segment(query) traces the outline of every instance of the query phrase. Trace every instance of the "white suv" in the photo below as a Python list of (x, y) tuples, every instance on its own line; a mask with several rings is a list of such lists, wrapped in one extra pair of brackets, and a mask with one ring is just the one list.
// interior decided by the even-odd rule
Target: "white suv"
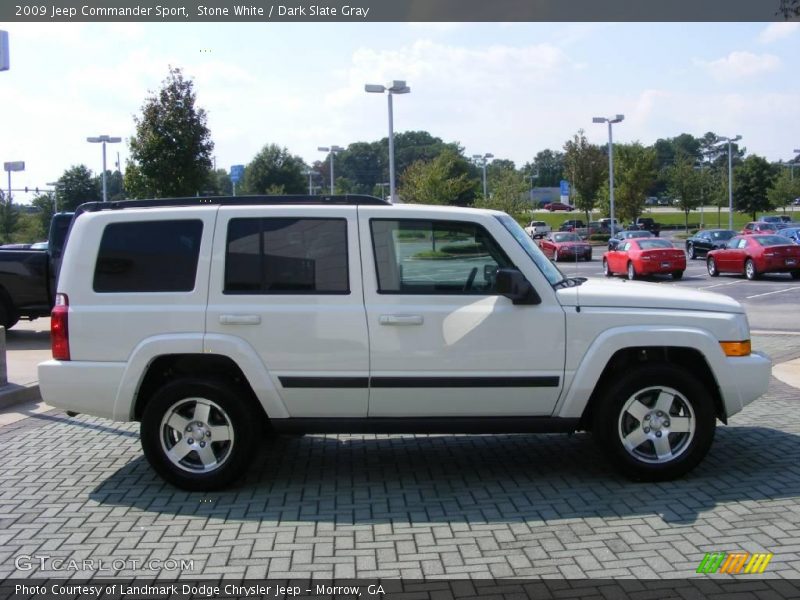
[(52, 325), (54, 359), (39, 365), (39, 378), (44, 401), (62, 409), (123, 421), (141, 421), (141, 443), (151, 466), (167, 480), (185, 489), (210, 489), (228, 485), (247, 469), (260, 438), (271, 432), (564, 432), (591, 430), (620, 470), (637, 479), (658, 480), (679, 476), (695, 466), (711, 446), (717, 418), (724, 421), (767, 390), (770, 359), (750, 351), (748, 322), (741, 306), (727, 296), (650, 284), (565, 277), (512, 218), (497, 211), (415, 205), (390, 205), (369, 196), (182, 199), (85, 204), (74, 220), (63, 261)]

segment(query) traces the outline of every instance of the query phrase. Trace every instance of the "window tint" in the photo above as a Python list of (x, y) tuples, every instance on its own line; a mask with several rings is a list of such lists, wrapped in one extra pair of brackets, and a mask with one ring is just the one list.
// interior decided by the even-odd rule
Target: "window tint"
[(203, 224), (200, 220), (165, 220), (136, 222), (114, 223), (107, 225), (104, 230), (95, 267), (93, 287), (95, 292), (104, 293), (149, 292), (186, 292), (194, 289)]
[(480, 225), (459, 222), (412, 220), (384, 220), (376, 219), (371, 221), (372, 238), (380, 293), (425, 294), (468, 294), (493, 293), (497, 268), (510, 268), (514, 266), (489, 234)]
[(674, 247), (672, 243), (667, 240), (656, 238), (651, 239), (641, 239), (638, 243), (641, 250), (658, 249), (673, 249)]
[(226, 254), (224, 293), (245, 294), (300, 294), (349, 293), (347, 242), (347, 221), (342, 219), (306, 218), (236, 218), (229, 221)]

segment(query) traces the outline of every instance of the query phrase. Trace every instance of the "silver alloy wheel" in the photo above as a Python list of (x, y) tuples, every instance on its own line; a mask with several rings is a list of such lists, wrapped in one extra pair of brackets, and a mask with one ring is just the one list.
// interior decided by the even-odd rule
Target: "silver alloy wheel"
[(218, 404), (205, 398), (184, 398), (173, 404), (165, 413), (160, 425), (160, 440), (164, 454), (172, 464), (185, 471), (192, 473), (208, 473), (221, 467), (230, 456), (234, 445), (234, 433), (230, 418)]
[(672, 388), (664, 386), (653, 386), (641, 390), (635, 393), (627, 400), (620, 413), (618, 424), (619, 439), (627, 453), (638, 461), (653, 464), (663, 464), (674, 460), (686, 452), (695, 436), (696, 418), (691, 404), (682, 393)]
[(696, 251), (693, 244), (689, 242), (688, 252), (690, 259), (694, 260), (697, 256)]
[(632, 262), (629, 262), (627, 268), (627, 276), (629, 280), (634, 280), (636, 276), (635, 269)]
[(717, 271), (716, 266), (715, 259), (713, 258), (709, 258), (707, 264), (707, 269), (710, 276), (715, 276)]
[(747, 279), (751, 280), (755, 278), (756, 272), (754, 262), (750, 259), (748, 259), (745, 264), (745, 274)]
[(607, 259), (604, 258), (603, 262), (603, 266), (604, 274), (606, 277), (610, 277), (612, 273), (611, 273)]

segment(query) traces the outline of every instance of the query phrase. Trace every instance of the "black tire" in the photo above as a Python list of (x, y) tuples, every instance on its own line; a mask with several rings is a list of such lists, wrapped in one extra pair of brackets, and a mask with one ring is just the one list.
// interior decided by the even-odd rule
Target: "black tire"
[(715, 412), (709, 391), (698, 378), (684, 368), (666, 364), (639, 367), (627, 373), (605, 390), (594, 408), (593, 434), (613, 465), (625, 475), (638, 481), (661, 481), (677, 478), (689, 472), (703, 459), (712, 444), (716, 426)]
[(754, 263), (752, 259), (748, 258), (745, 262), (744, 269), (744, 276), (749, 280), (753, 280), (758, 279), (760, 275), (757, 271)]
[[(226, 487), (242, 476), (253, 460), (261, 433), (262, 416), (251, 405), (247, 393), (221, 381), (190, 378), (185, 378), (168, 383), (159, 389), (146, 405), (142, 417), (140, 438), (145, 456), (152, 467), (162, 478), (179, 488), (191, 491), (208, 491)], [(190, 447), (180, 459), (170, 458), (168, 452), (180, 446), (179, 451)], [(180, 427), (167, 424), (171, 414)], [(203, 407), (207, 408), (207, 415), (196, 416)]]
[(682, 279), (684, 272), (685, 271), (676, 271), (672, 272), (672, 277), (674, 280), (678, 280)]
[(608, 263), (607, 259), (603, 258), (603, 267), (604, 275), (607, 277), (612, 277), (613, 274), (610, 269)]
[(635, 268), (632, 262), (630, 261), (629, 260), (627, 267), (627, 279), (632, 280), (636, 279), (637, 275)]
[(690, 242), (687, 246), (687, 252), (691, 260), (695, 260), (697, 257), (696, 248), (695, 250), (694, 244)]
[(720, 273), (718, 269), (714, 257), (708, 257), (707, 262), (707, 271), (711, 277), (718, 277)]
[(800, 271), (792, 271), (790, 274), (792, 279), (795, 280), (800, 279)]

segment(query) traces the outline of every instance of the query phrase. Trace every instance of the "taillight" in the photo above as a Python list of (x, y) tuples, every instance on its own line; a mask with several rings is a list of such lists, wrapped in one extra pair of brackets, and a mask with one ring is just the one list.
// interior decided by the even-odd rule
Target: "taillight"
[(51, 313), (51, 341), (53, 359), (66, 361), (70, 360), (69, 338), (68, 331), (68, 317), (69, 303), (67, 294), (56, 294), (55, 303)]

